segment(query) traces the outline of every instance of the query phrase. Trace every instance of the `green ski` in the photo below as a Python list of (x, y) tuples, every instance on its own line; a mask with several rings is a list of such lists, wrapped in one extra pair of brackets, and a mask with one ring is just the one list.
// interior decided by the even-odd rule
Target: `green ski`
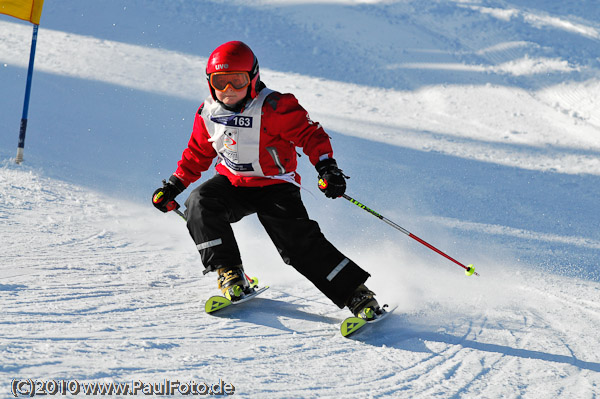
[(375, 318), (371, 320), (367, 320), (362, 318), (353, 316), (345, 319), (342, 323), (340, 327), (341, 334), (345, 337), (349, 337), (361, 330), (367, 325), (378, 322), (384, 319), (392, 313), (397, 307), (396, 305), (390, 309), (386, 309), (389, 305), (384, 305), (380, 314), (376, 314)]
[(240, 299), (235, 301), (231, 301), (223, 296), (213, 296), (208, 299), (205, 304), (205, 312), (209, 314), (215, 313), (232, 305), (237, 305), (252, 299), (267, 290), (269, 286), (259, 288), (255, 288), (252, 292), (248, 294), (244, 294)]

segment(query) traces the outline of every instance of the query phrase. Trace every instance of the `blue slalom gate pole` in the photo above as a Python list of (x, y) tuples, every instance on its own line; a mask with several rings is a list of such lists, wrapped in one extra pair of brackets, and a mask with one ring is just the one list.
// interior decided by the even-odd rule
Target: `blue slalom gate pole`
[(23, 162), (23, 156), (28, 114), (31, 87), (34, 63), (38, 29), (39, 25), (35, 24), (33, 26), (33, 33), (28, 71), (25, 95), (22, 118), (21, 121), (20, 129), (16, 159), (16, 163), (19, 164)]

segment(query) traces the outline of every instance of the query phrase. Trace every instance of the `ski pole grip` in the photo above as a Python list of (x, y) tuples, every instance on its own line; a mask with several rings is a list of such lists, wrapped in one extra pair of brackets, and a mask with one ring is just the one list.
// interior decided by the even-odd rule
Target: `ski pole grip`
[(166, 208), (168, 212), (169, 211), (177, 210), (181, 207), (180, 206), (174, 199), (166, 204)]

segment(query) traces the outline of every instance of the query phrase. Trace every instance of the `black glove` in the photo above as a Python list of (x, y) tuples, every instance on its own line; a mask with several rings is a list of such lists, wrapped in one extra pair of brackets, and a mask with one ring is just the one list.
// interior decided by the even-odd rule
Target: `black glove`
[(337, 166), (336, 161), (332, 158), (319, 161), (315, 166), (319, 176), (318, 188), (329, 198), (336, 198), (340, 197), (345, 193), (346, 187), (346, 183), (345, 179), (347, 178)]
[(185, 190), (185, 185), (176, 176), (172, 175), (169, 179), (169, 181), (163, 180), (163, 187), (159, 188), (153, 193), (152, 202), (156, 208), (165, 213), (179, 208), (179, 204), (175, 201), (174, 202), (175, 197)]

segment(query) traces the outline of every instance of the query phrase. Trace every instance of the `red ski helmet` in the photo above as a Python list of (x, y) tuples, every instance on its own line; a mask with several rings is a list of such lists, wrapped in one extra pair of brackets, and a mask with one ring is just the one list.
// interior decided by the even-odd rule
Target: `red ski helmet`
[(215, 90), (210, 83), (210, 74), (217, 72), (247, 72), (250, 78), (249, 95), (253, 99), (258, 95), (257, 88), (260, 81), (258, 60), (251, 49), (244, 43), (240, 41), (230, 41), (219, 46), (212, 52), (208, 60), (206, 68), (206, 76), (209, 83), (209, 87), (212, 97), (216, 100)]

